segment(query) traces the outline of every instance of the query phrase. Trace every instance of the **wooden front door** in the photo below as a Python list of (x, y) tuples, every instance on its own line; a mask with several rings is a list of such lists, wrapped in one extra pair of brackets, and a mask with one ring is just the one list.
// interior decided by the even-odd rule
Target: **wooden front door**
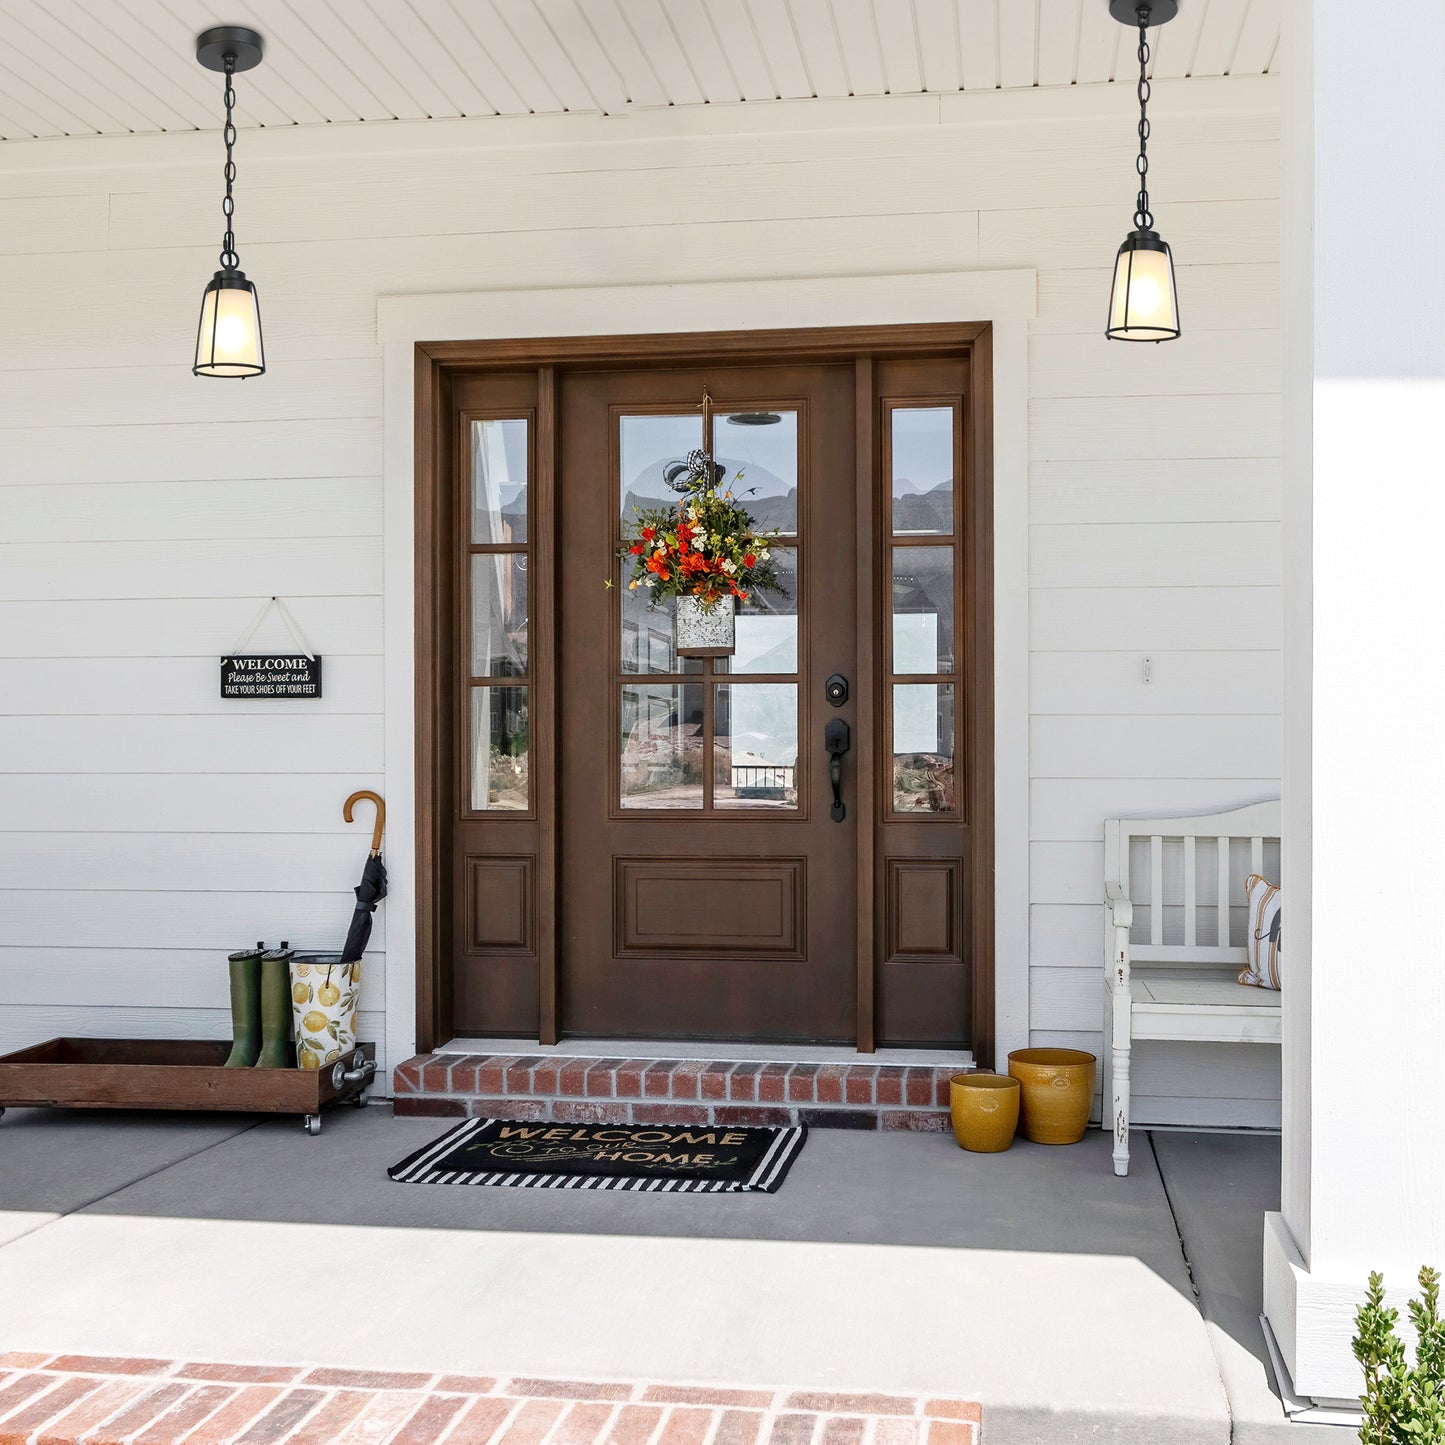
[[(872, 332), (639, 338), (428, 349), (419, 374), (419, 433), (432, 439), (417, 468), (420, 934), (419, 1033), (424, 1047), (455, 1037), (705, 1038), (969, 1046), (987, 1063), (991, 994), (991, 649), (987, 335), (976, 328), (881, 328)], [(754, 595), (739, 613), (733, 656), (679, 658), (671, 607), (648, 608), (617, 555), (635, 508), (675, 500), (669, 472), (695, 448), (708, 447), (774, 544), (785, 593)], [(835, 818), (827, 727), (847, 724)], [(710, 435), (699, 403), (705, 390), (714, 401)], [(834, 678), (847, 690), (838, 706), (828, 696)]]
[[(856, 679), (854, 489), (848, 484), (854, 436), (852, 367), (791, 367), (583, 373), (563, 378), (559, 482), (561, 610), (561, 1022), (565, 1033), (623, 1036), (849, 1040), (855, 1037), (856, 759), (841, 757), (842, 820), (834, 820), (824, 724), (854, 712), (825, 701), (826, 678)], [(740, 609), (733, 657), (679, 658), (674, 651), (673, 607), (649, 607), (645, 589), (631, 590), (615, 555), (637, 509), (676, 502), (667, 471), (698, 446), (709, 450), (760, 526), (782, 533), (771, 549), (787, 594), (757, 593)], [(698, 402), (707, 387), (715, 403), (709, 439)]]

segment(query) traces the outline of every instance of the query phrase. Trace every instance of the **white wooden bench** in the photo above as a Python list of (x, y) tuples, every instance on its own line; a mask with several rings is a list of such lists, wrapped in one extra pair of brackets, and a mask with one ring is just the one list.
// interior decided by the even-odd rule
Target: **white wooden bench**
[(1280, 993), (1236, 982), (1246, 962), (1244, 877), (1259, 872), (1277, 884), (1280, 802), (1274, 799), (1211, 815), (1171, 818), (1107, 820), (1104, 832), (1105, 951), (1104, 1106), (1113, 1122), (1115, 1175), (1127, 1175), (1129, 1162), (1131, 1044), (1137, 1040), (1279, 1044), (1281, 1036)]

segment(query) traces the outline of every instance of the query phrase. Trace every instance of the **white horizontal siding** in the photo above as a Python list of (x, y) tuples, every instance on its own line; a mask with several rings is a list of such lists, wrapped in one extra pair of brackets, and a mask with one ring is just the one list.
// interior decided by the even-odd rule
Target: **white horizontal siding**
[(1031, 703), (1034, 714), (1167, 714), (1205, 716), (1221, 714), (1261, 714), (1279, 717), (1282, 705), (1280, 652), (1259, 650), (1166, 651), (1152, 648), (1146, 655), (1136, 651), (1035, 651), (1031, 657)]
[(133, 482), (123, 486), (109, 481), (60, 486), (51, 482), (0, 487), (0, 535), (10, 542), (108, 542), (207, 538), (264, 539), (280, 534), (292, 538), (334, 538), (340, 536), (381, 536), (381, 477), (354, 478), (296, 478), (253, 480), (239, 486), (233, 481)]
[[(131, 1008), (137, 998), (162, 998), (165, 1008), (215, 1010), (229, 1024), (229, 975), (225, 954), (212, 948), (150, 950), (109, 947), (51, 947), (34, 949), (0, 948), (0, 985), (9, 1006), (26, 1009), (57, 1009), (83, 1001), (102, 1009)], [(380, 1013), (384, 1008), (385, 954), (380, 948), (368, 948), (362, 967), (360, 1006), (363, 1012)], [(228, 1031), (224, 1026), (215, 1036), (224, 1037)], [(319, 946), (312, 951), (336, 952)]]
[(1279, 521), (1281, 517), (1281, 477), (1277, 458), (1112, 459), (1105, 468), (1096, 461), (1037, 461), (1031, 469), (1030, 514), (1034, 524), (1108, 524)]
[[(75, 600), (0, 600), (0, 656), (54, 662), (76, 658), (155, 659), (177, 663), (203, 656), (215, 664), (222, 649), (234, 642), (254, 618), (262, 599), (249, 593), (242, 597), (90, 598)], [(306, 638), (324, 657), (324, 669), (342, 655), (380, 657), (383, 648), (380, 596), (320, 596), (303, 588), (287, 594), (288, 604), (305, 619)], [(274, 610), (263, 621), (249, 644), (261, 649), (291, 646), (290, 634)], [(217, 647), (216, 638), (229, 639)]]
[(378, 770), (382, 765), (381, 719), (375, 716), (259, 711), (254, 706), (246, 712), (216, 717), (157, 715), (22, 717), (0, 718), (0, 769), (15, 773), (80, 773), (84, 774), (165, 773), (240, 774), (273, 772), (280, 756), (294, 773), (339, 775)]
[[(12, 714), (71, 715), (159, 714), (171, 717), (199, 715), (269, 719), (288, 716), (310, 717), (343, 713), (377, 715), (383, 705), (383, 670), (381, 657), (336, 656), (314, 638), (308, 638), (323, 656), (323, 696), (319, 699), (234, 700), (221, 698), (218, 658), (214, 655), (195, 657), (129, 657), (97, 656), (53, 658), (0, 659), (0, 697)], [(289, 639), (284, 645), (287, 651), (295, 650)]]
[(1182, 586), (1035, 587), (1030, 596), (1030, 635), (1034, 650), (1091, 652), (1103, 649), (1134, 648), (1142, 655), (1156, 651), (1215, 650), (1230, 652), (1278, 651), (1282, 634), (1280, 586), (1277, 582), (1270, 585)]
[[(55, 1037), (86, 1037), (221, 1040), (231, 1037), (231, 1017), (229, 1007), (197, 1008), (173, 1007), (166, 1001), (169, 980), (161, 976), (151, 981), (158, 1003), (153, 1006), (102, 1006), (73, 1001), (52, 1006), (0, 1006), (0, 1052), (6, 1053)], [(358, 1036), (366, 1040), (384, 1041), (385, 1015), (379, 1011), (358, 1013)]]
[[(152, 874), (149, 889), (10, 889), (5, 891), (6, 947), (44, 949), (57, 947), (126, 949), (132, 941), (166, 935), (166, 948), (209, 949), (225, 953), (264, 938), (270, 945), (283, 939), (296, 947), (314, 950), (339, 949), (344, 941), (356, 899), (351, 893), (296, 892), (282, 889), (253, 894), (233, 889), (210, 891), (164, 889), (161, 878)], [(372, 936), (379, 948), (384, 947), (384, 915), (378, 910)]]
[[(776, 86), (834, 94), (904, 85), (997, 85), (999, 57), (1022, 84), (1058, 85), (1042, 114), (1024, 92), (980, 112), (981, 95), (678, 110), (612, 122), (563, 117), (389, 129), (247, 132), (240, 213), (242, 254), (263, 295), (270, 374), (242, 387), (195, 382), (186, 365), (200, 288), (215, 264), (214, 155), (184, 136), (48, 144), (0, 149), (0, 372), (0, 912), (0, 1047), (67, 1031), (224, 1036), (223, 951), (259, 937), (325, 946), (343, 930), (370, 823), (343, 824), (340, 801), (355, 787), (383, 791), (381, 577), (383, 537), (381, 384), (375, 298), (382, 294), (1012, 267), (1037, 268), (1039, 314), (1030, 343), (1032, 993), (1036, 1042), (1100, 1038), (1100, 832), (1106, 815), (1213, 808), (1277, 792), (1279, 683), (1278, 114), (1267, 107), (1159, 119), (1151, 146), (1159, 221), (1176, 252), (1185, 339), (1172, 347), (1113, 347), (1100, 337), (1113, 253), (1126, 227), (1131, 124), (1067, 87), (1071, 66), (1109, 64), (1117, 30), (1088, 18), (1073, 49), (1023, 5), (1002, 8), (1008, 35), (964, 33), (963, 56), (891, 49), (815, 4), (793, 6), (810, 55), (835, 59), (808, 76), (786, 28), (759, 21)], [(674, 65), (666, 94), (634, 42), (612, 27), (621, 77), (579, 60), (542, 78), (516, 53), (475, 85), (505, 109), (635, 93), (655, 105), (767, 88), (761, 50), (688, 35), (698, 73)], [(322, 703), (221, 703), (215, 664), (270, 594), (283, 595), (326, 662)], [(1269, 1073), (1193, 1056), (1140, 1067), (1141, 1112), (1178, 1116), (1231, 1099), (1247, 1122), (1278, 1105)], [(385, 906), (365, 975), (365, 1027), (380, 1039)], [(952, 11), (930, 0), (917, 23), (952, 42)], [(257, 645), (288, 645), (273, 617)], [(676, 48), (665, 25), (646, 44)]]
[[(358, 788), (384, 790), (385, 782), (379, 771), (342, 778), (305, 772), (242, 775), (229, 770), (213, 774), (118, 773), (102, 779), (68, 770), (60, 773), (0, 774), (0, 806), (7, 831), (29, 833), (121, 832), (146, 835), (158, 832), (212, 834), (296, 832), (301, 834), (344, 832), (360, 845), (369, 839), (368, 827), (343, 823), (340, 807), (348, 793)], [(152, 875), (164, 883), (168, 876), (158, 868)]]

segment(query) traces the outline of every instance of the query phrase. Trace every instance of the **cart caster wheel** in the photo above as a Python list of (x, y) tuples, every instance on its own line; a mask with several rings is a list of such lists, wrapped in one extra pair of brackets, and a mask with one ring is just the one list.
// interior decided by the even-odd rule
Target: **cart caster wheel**
[(352, 1102), (353, 1106), (359, 1109), (363, 1109), (368, 1105), (370, 1096), (368, 1091), (363, 1090), (353, 1097)]
[(315, 1137), (321, 1133), (321, 1118), (319, 1114), (309, 1114), (304, 1117), (303, 1126), (307, 1133)]

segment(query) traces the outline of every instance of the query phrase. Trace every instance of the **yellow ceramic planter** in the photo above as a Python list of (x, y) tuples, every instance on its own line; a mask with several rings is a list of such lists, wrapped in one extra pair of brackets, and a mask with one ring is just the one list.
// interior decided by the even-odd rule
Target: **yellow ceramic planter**
[(993, 1074), (957, 1074), (950, 1079), (951, 1114), (954, 1132), (959, 1146), (972, 1152), (1001, 1152), (1011, 1147), (1019, 1117), (1020, 1087), (1017, 1078)]
[(1096, 1060), (1091, 1053), (1061, 1048), (1030, 1048), (1009, 1053), (1009, 1072), (1021, 1085), (1021, 1124), (1026, 1139), (1040, 1144), (1073, 1144), (1081, 1139), (1087, 1125), (1093, 1095)]

